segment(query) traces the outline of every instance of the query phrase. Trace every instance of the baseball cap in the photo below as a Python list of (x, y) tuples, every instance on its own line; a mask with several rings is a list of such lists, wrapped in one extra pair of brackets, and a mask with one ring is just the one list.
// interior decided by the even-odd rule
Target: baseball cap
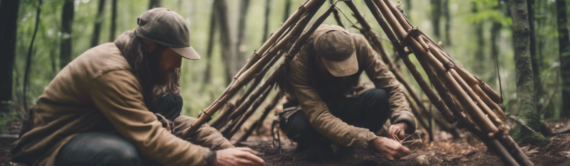
[(317, 54), (321, 57), (322, 61), (327, 69), (333, 76), (338, 77), (343, 77), (351, 75), (357, 73), (359, 68), (355, 50), (352, 38), (349, 32), (343, 28), (339, 26), (333, 25), (321, 25), (315, 32), (314, 47)]
[(137, 22), (138, 26), (135, 30), (137, 36), (142, 38), (145, 40), (169, 47), (178, 54), (187, 59), (194, 60), (200, 59), (199, 54), (190, 45), (190, 33), (184, 18), (177, 13), (167, 8), (153, 8), (137, 18)]

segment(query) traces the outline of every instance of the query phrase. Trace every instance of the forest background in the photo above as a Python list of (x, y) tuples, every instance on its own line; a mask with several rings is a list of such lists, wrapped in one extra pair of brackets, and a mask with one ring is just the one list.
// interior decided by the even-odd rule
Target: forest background
[[(17, 23), (14, 59), (10, 60), (5, 50), (1, 51), (1, 78), (2, 114), (0, 125), (14, 118), (23, 116), (26, 109), (33, 105), (44, 89), (65, 64), (93, 46), (112, 41), (123, 32), (136, 28), (136, 18), (150, 8), (159, 6), (172, 9), (184, 17), (189, 25), (191, 36), (191, 44), (203, 58), (196, 61), (184, 60), (182, 65), (181, 94), (184, 99), (183, 114), (195, 117), (222, 93), (233, 76), (245, 63), (247, 58), (263, 43), (265, 38), (279, 28), (281, 24), (305, 0), (110, 0), (42, 0), (38, 29), (29, 59), (28, 54), (36, 23), (38, 0), (3, 0), (0, 5), (3, 9), (9, 3), (20, 1), (17, 10)], [(515, 64), (513, 48), (512, 31), (507, 2), (500, 0), (402, 0), (401, 7), (414, 25), (418, 26), (435, 40), (442, 42), (442, 46), (456, 61), (502, 94), (507, 114), (517, 115), (517, 102)], [(570, 85), (562, 83), (560, 78), (561, 68), (559, 57), (559, 48), (556, 0), (534, 0), (533, 20), (535, 45), (531, 48), (535, 81), (537, 108), (545, 120), (559, 120), (564, 117), (569, 117), (570, 110), (562, 111), (562, 89), (570, 89)], [(393, 52), (390, 42), (381, 30), (363, 1), (355, 0), (354, 2), (372, 26), (373, 31), (381, 37), (384, 45), (389, 52)], [(357, 29), (349, 27), (357, 23), (347, 5), (339, 4), (341, 21), (350, 32), (359, 33)], [(412, 83), (417, 92), (424, 96), (404, 65), (400, 65), (404, 77)], [(214, 34), (211, 56), (208, 52), (209, 35), (213, 28)], [(324, 24), (338, 24), (332, 16), (326, 20)], [(218, 15), (215, 20), (216, 28), (211, 27), (212, 14)], [(26, 68), (29, 61), (28, 80), (25, 84)], [(13, 67), (11, 74), (5, 67)], [(417, 61), (414, 56), (410, 56), (413, 62)], [(0, 44), (5, 45), (4, 40)]]

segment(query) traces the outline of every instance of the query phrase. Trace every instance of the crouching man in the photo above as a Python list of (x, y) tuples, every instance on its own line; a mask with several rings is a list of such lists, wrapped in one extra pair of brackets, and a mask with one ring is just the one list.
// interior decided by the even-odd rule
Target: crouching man
[(121, 34), (115, 42), (103, 44), (86, 51), (63, 68), (45, 89), (30, 112), (29, 120), (25, 125), (21, 136), (12, 149), (13, 161), (30, 165), (61, 166), (81, 165), (90, 166), (123, 166), (156, 165), (182, 166), (193, 165), (264, 165), (264, 161), (248, 148), (236, 148), (215, 129), (205, 124), (188, 137), (182, 137), (181, 133), (191, 125), (196, 119), (180, 115), (183, 100), (179, 94), (179, 82), (181, 62), (182, 58), (193, 60), (201, 58), (190, 45), (189, 32), (187, 25), (182, 16), (166, 8), (156, 8), (146, 12), (137, 19), (138, 28)]
[[(290, 139), (298, 143), (297, 151), (309, 151), (313, 157), (307, 158), (312, 160), (321, 159), (332, 153), (331, 142), (335, 143), (341, 147), (369, 147), (383, 154), (387, 159), (396, 160), (409, 154), (409, 149), (403, 146), (399, 140), (403, 139), (405, 135), (415, 132), (415, 118), (409, 111), (409, 107), (399, 83), (363, 37), (351, 34), (340, 26), (322, 25), (316, 30), (307, 43), (289, 64), (288, 79), (281, 84), (290, 99), (284, 106), (280, 125)], [(376, 88), (364, 88), (358, 84), (363, 70), (374, 84)], [(391, 125), (384, 136), (377, 136), (375, 132), (379, 133), (387, 119), (390, 119)]]

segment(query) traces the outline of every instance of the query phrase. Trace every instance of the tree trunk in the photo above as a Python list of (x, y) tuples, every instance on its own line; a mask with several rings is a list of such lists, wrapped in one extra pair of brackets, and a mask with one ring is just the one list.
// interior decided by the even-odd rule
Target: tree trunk
[(544, 94), (541, 81), (539, 64), (541, 64), (542, 60), (538, 57), (536, 49), (536, 38), (535, 36), (536, 34), (534, 22), (535, 18), (534, 5), (534, 0), (527, 0), (527, 6), (529, 13), (529, 24), (531, 37), (530, 35), (530, 54), (532, 61), (532, 65), (534, 81), (536, 100), (535, 98), (537, 110), (542, 110), (540, 109), (544, 106), (540, 103), (540, 100)]
[(222, 60), (225, 66), (225, 76), (226, 84), (229, 85), (232, 81), (233, 75), (237, 72), (233, 71), (234, 67), (232, 62), (234, 61), (234, 44), (230, 29), (229, 21), (227, 13), (228, 10), (226, 0), (215, 0), (214, 3), (217, 12), (216, 19), (217, 17), (220, 33), (220, 37), (222, 53), (223, 60)]
[(235, 48), (236, 49), (234, 52), (236, 55), (234, 60), (233, 61), (234, 65), (232, 71), (239, 71), (240, 69), (245, 63), (246, 58), (245, 53), (247, 45), (245, 34), (246, 34), (246, 18), (250, 0), (240, 0), (240, 5), (238, 27), (238, 31), (237, 42)]
[(283, 22), (284, 22), (288, 19), (290, 11), (291, 1), (292, 0), (286, 0), (285, 5), (284, 11)]
[(74, 15), (74, 0), (65, 0), (62, 13), (62, 25), (61, 29), (62, 36), (61, 34), (60, 59), (60, 68), (62, 68), (66, 66), (71, 60), (72, 46), (72, 27)]
[(97, 14), (95, 20), (93, 32), (93, 34), (91, 42), (91, 47), (94, 47), (98, 45), (99, 44), (99, 40), (101, 29), (101, 25), (103, 21), (103, 12), (105, 5), (105, 1), (107, 0), (99, 0), (99, 4)]
[(157, 7), (161, 7), (162, 5), (162, 0), (150, 0), (149, 3), (149, 9), (155, 8)]
[[(498, 55), (499, 57), (499, 46), (498, 44), (500, 36), (500, 32), (502, 28), (502, 24), (499, 22), (494, 21), (492, 24), (491, 30), (490, 35), (491, 33), (491, 43), (490, 54), (494, 61), (495, 73), (498, 73), (492, 77), (497, 79), (500, 80), (500, 79), (499, 74)], [(500, 81), (499, 80), (499, 85), (500, 83)], [(489, 81), (492, 82), (494, 81)], [(496, 86), (499, 87), (501, 86)]]
[(445, 19), (444, 29), (445, 31), (445, 37), (444, 44), (447, 46), (451, 46), (451, 33), (450, 35), (451, 30), (450, 25), (451, 27), (451, 20), (450, 11), (449, 0), (442, 0), (442, 12), (443, 16)]
[(3, 22), (0, 25), (0, 52), (4, 53), (0, 58), (0, 113), (6, 113), (10, 111), (9, 107), (12, 99), (13, 69), (15, 53), (16, 45), (17, 23), (18, 18), (19, 0), (2, 0), (0, 7), (0, 22)]
[[(540, 131), (541, 121), (541, 117), (536, 109), (534, 87), (534, 83), (532, 65), (530, 53), (530, 39), (531, 33), (530, 29), (527, 4), (526, 0), (510, 0), (509, 4), (510, 8), (513, 25), (512, 24), (516, 72), (517, 94), (518, 115), (518, 119), (525, 123), (535, 131)], [(520, 143), (543, 144), (545, 139), (542, 135), (534, 133), (518, 124), (513, 131), (514, 138)]]
[(559, 48), (560, 70), (561, 85), (562, 91), (562, 110), (561, 117), (570, 117), (570, 102), (570, 41), (568, 33), (567, 12), (566, 0), (556, 0), (557, 15)]
[[(484, 39), (484, 35), (483, 28), (484, 30), (483, 21), (479, 21), (474, 23), (475, 31), (475, 36), (477, 43), (477, 45), (475, 53), (476, 60), (474, 60), (476, 73), (481, 74), (485, 72), (485, 67), (487, 66), (483, 65), (487, 62), (486, 57), (484, 53), (485, 44)], [(479, 12), (478, 7), (476, 2), (472, 2), (472, 13), (475, 14)]]
[(32, 58), (33, 45), (35, 40), (39, 24), (40, 20), (41, 12), (42, 0), (39, 0), (38, 3), (36, 17), (36, 21), (32, 37), (28, 50), (26, 62), (24, 78), (23, 89), (23, 97), (22, 101), (23, 101), (24, 110), (27, 110), (27, 98), (26, 100), (27, 94), (27, 88), (29, 84), (29, 71), (31, 66)]
[(440, 27), (441, 7), (441, 0), (430, 0), (431, 4), (431, 15), (433, 30), (434, 35), (437, 41), (441, 39)]
[(215, 32), (217, 27), (216, 20), (216, 10), (215, 3), (212, 7), (210, 19), (209, 30), (208, 40), (207, 51), (206, 55), (207, 59), (205, 73), (203, 83), (204, 81), (204, 85), (206, 85), (210, 83), (212, 63), (212, 53), (214, 46), (214, 40)]
[(267, 39), (269, 24), (269, 19), (271, 7), (271, 0), (266, 0), (265, 9), (264, 24), (263, 33), (262, 42), (260, 43), (265, 43), (265, 42)]
[(117, 0), (112, 0), (112, 8), (111, 23), (110, 30), (109, 41), (112, 42), (115, 40), (116, 36), (116, 27), (117, 9)]

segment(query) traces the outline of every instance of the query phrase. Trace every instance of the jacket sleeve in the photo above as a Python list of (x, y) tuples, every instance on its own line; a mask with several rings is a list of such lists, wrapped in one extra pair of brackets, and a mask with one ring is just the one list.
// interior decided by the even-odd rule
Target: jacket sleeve
[(193, 122), (198, 119), (190, 117), (187, 116), (181, 115), (174, 120), (174, 126), (175, 124), (174, 131), (175, 135), (181, 138), (190, 142), (216, 150), (230, 148), (234, 147), (218, 130), (210, 126), (206, 123), (201, 126), (193, 133), (187, 138), (182, 138), (182, 132), (190, 127)]
[(177, 137), (164, 129), (154, 114), (147, 109), (143, 101), (143, 97), (140, 91), (140, 86), (138, 81), (134, 75), (129, 71), (125, 70), (117, 70), (106, 73), (94, 80), (90, 89), (92, 99), (95, 105), (107, 118), (121, 135), (130, 141), (145, 155), (162, 164), (171, 166), (202, 165), (206, 165), (206, 159), (210, 151), (208, 148), (198, 146)]
[(392, 124), (403, 122), (408, 123), (408, 128), (406, 129), (406, 133), (413, 133), (416, 128), (416, 124), (414, 115), (410, 111), (409, 104), (406, 99), (404, 95), (405, 95), (400, 85), (401, 85), (394, 75), (388, 68), (382, 60), (380, 60), (376, 52), (367, 43), (364, 38), (359, 36), (354, 36), (356, 46), (360, 56), (364, 59), (364, 61), (360, 61), (366, 73), (369, 78), (374, 84), (376, 88), (383, 89), (388, 93), (389, 97), (390, 110), (393, 111), (391, 115), (390, 120)]
[[(303, 111), (309, 120), (311, 124), (317, 131), (338, 144), (346, 146), (358, 146), (367, 147), (369, 141), (375, 138), (375, 134), (364, 128), (355, 127), (344, 122), (340, 119), (331, 114), (326, 104), (322, 100), (316, 90), (312, 87), (310, 85), (307, 78), (309, 77), (307, 64), (300, 61), (298, 56), (290, 63), (289, 78), (295, 92), (295, 94), (301, 106)], [(300, 54), (304, 54), (303, 50)], [(307, 56), (305, 55), (297, 55), (300, 56)]]

